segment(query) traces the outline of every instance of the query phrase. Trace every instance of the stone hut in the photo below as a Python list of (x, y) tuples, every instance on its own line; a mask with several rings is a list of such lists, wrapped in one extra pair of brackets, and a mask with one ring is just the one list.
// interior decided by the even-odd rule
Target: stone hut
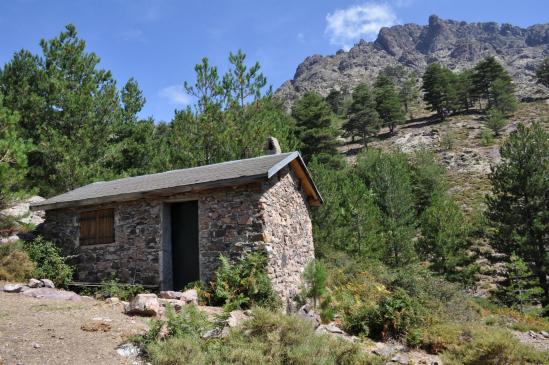
[(64, 254), (73, 257), (76, 270), (76, 282), (95, 283), (114, 276), (122, 282), (157, 286), (162, 290), (181, 289), (189, 282), (210, 280), (217, 267), (220, 254), (236, 259), (247, 252), (260, 249), (267, 252), (268, 260), (267, 270), (275, 289), (286, 304), (297, 293), (304, 267), (314, 256), (311, 219), (309, 213), (310, 205), (321, 205), (322, 199), (299, 152), (281, 153), (275, 139), (268, 141), (269, 155), (204, 166), (90, 184), (32, 205), (31, 210), (45, 210), (45, 220), (40, 233), (57, 243)]

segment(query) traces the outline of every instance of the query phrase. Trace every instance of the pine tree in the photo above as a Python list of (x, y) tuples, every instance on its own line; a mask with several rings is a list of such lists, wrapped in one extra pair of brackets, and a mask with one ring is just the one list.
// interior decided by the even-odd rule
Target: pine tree
[(538, 80), (538, 84), (539, 83), (549, 88), (549, 57), (546, 57), (538, 66), (536, 69), (536, 76)]
[(506, 85), (505, 89), (509, 91), (512, 86), (506, 86), (511, 84), (512, 80), (509, 74), (497, 60), (492, 56), (490, 56), (481, 61), (474, 67), (472, 77), (473, 89), (476, 97), (487, 100), (486, 110), (494, 106), (494, 90), (493, 85), (496, 80), (500, 80), (500, 85), (497, 87), (501, 89), (502, 83)]
[(18, 131), (19, 115), (6, 108), (3, 104), (3, 97), (0, 93), (0, 190), (0, 210), (4, 208), (11, 198), (13, 194), (22, 188), (22, 182), (25, 176), (27, 165), (27, 154), (31, 147), (30, 143), (18, 135)]
[(424, 100), (429, 106), (431, 110), (436, 112), (438, 117), (443, 120), (452, 110), (455, 106), (457, 95), (454, 85), (455, 85), (455, 76), (449, 68), (444, 67), (437, 63), (433, 63), (428, 66), (422, 78), (423, 82), (422, 88), (424, 92)]
[(334, 114), (339, 115), (340, 115), (344, 112), (345, 95), (342, 91), (334, 89), (332, 89), (326, 97), (326, 101), (330, 106), (330, 107)]
[(335, 117), (329, 106), (321, 96), (312, 92), (308, 92), (301, 97), (295, 104), (292, 109), (292, 115), (296, 122), (296, 136), (301, 143), (301, 151), (305, 160), (308, 161), (315, 155), (321, 156), (324, 160), (337, 153), (336, 148), (338, 144), (337, 138), (338, 133), (335, 127)]
[(399, 95), (402, 104), (404, 108), (405, 113), (408, 114), (410, 119), (414, 119), (413, 109), (418, 106), (419, 98), (419, 90), (417, 86), (417, 76), (412, 74), (407, 78), (404, 81), (399, 91)]
[(394, 133), (396, 126), (404, 122), (405, 118), (399, 96), (393, 83), (389, 77), (381, 74), (376, 80), (374, 88), (376, 108), (383, 126), (389, 127), (390, 133)]
[(347, 121), (344, 123), (342, 128), (350, 135), (354, 138), (356, 136), (361, 137), (364, 145), (367, 145), (368, 139), (371, 136), (376, 134), (380, 127), (380, 123), (379, 116), (376, 109), (376, 104), (372, 94), (367, 84), (365, 83), (360, 83), (354, 90), (352, 96), (352, 101), (347, 110)]
[(507, 122), (503, 113), (496, 109), (490, 109), (487, 114), (486, 119), (486, 126), (490, 129), (491, 129), (494, 134), (494, 136), (498, 136), (500, 135), (500, 131), (506, 126)]
[(492, 193), (487, 197), (488, 207), (488, 216), (493, 226), (492, 244), (500, 251), (509, 255), (515, 253), (530, 266), (544, 292), (543, 305), (549, 305), (549, 286), (547, 282), (547, 276), (549, 272), (549, 239), (547, 233), (549, 229), (549, 181), (546, 174), (549, 169), (549, 135), (545, 130), (542, 124), (536, 122), (529, 127), (519, 124), (516, 131), (512, 133), (500, 149), (503, 162), (496, 166), (490, 176), (492, 187)]
[(509, 80), (501, 78), (497, 78), (492, 84), (490, 88), (490, 101), (489, 105), (491, 105), (493, 109), (495, 109), (505, 115), (516, 111), (517, 107), (517, 99), (514, 93), (514, 86)]
[(368, 149), (359, 158), (357, 168), (366, 185), (373, 192), (376, 203), (381, 213), (381, 222), (384, 239), (383, 252), (382, 257), (384, 262), (391, 267), (399, 267), (413, 262), (416, 258), (413, 241), (416, 231), (414, 202), (411, 171), (406, 156), (399, 153), (384, 153), (378, 150)]

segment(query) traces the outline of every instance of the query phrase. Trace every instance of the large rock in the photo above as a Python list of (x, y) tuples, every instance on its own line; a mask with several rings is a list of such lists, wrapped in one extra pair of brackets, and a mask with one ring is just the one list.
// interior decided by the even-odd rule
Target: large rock
[(190, 289), (185, 291), (184, 291), (179, 299), (187, 304), (193, 304), (198, 305), (198, 294), (196, 290), (194, 289)]
[(49, 279), (40, 279), (44, 287), (49, 288), (55, 288), (54, 282)]
[(22, 284), (11, 284), (7, 283), (9, 284), (5, 284), (3, 288), (3, 291), (9, 293), (19, 293), (26, 290), (25, 289), (29, 290), (28, 289), (28, 287)]
[(179, 300), (183, 294), (182, 292), (176, 291), (160, 291), (159, 297), (163, 299), (174, 299)]
[(547, 94), (547, 88), (536, 83), (535, 66), (549, 53), (549, 24), (540, 24), (524, 28), (507, 24), (485, 23), (469, 23), (451, 20), (444, 20), (436, 16), (431, 16), (427, 25), (408, 24), (382, 28), (375, 42), (360, 41), (347, 51), (339, 51), (334, 55), (315, 55), (307, 57), (297, 68), (293, 79), (283, 83), (275, 93), (289, 108), (304, 92), (312, 91), (325, 96), (333, 89), (350, 91), (361, 82), (373, 83), (378, 74), (387, 66), (400, 67), (407, 71), (422, 74), (428, 64), (435, 62), (443, 64), (454, 70), (470, 68), (488, 55), (494, 55), (511, 74), (517, 87), (517, 94), (522, 97), (539, 97)]
[(319, 327), (321, 320), (319, 314), (315, 313), (309, 306), (305, 305), (298, 310), (297, 315), (299, 317), (311, 322), (313, 325), (315, 329)]
[(30, 205), (36, 203), (44, 201), (45, 199), (39, 196), (33, 196), (29, 198), (1, 211), (0, 210), (0, 214), (12, 217), (17, 219), (21, 223), (37, 225), (41, 224), (44, 220), (44, 211), (30, 211)]
[(27, 286), (31, 288), (39, 288), (44, 286), (43, 282), (39, 280), (32, 278), (31, 278), (28, 283)]
[(245, 321), (249, 319), (249, 311), (239, 310), (234, 310), (232, 311), (231, 311), (227, 320), (227, 326), (230, 328), (234, 328), (239, 326)]
[(35, 288), (29, 289), (23, 292), (22, 295), (35, 298), (46, 299), (60, 300), (81, 301), (82, 297), (71, 291), (68, 291), (50, 288), (42, 287), (44, 288)]
[(157, 316), (161, 311), (161, 307), (158, 298), (155, 294), (139, 294), (135, 296), (129, 304), (126, 313), (130, 315), (151, 316)]
[(177, 312), (181, 310), (182, 308), (186, 303), (183, 301), (176, 299), (170, 299), (160, 298), (158, 300), (161, 306), (166, 307), (170, 306)]

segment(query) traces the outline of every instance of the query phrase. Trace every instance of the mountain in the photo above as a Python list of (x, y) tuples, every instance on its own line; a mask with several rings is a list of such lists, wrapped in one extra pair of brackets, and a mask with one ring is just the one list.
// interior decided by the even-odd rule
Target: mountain
[(313, 91), (325, 96), (333, 89), (352, 88), (362, 81), (372, 82), (380, 71), (388, 66), (401, 66), (407, 70), (422, 73), (427, 65), (434, 62), (439, 62), (454, 70), (459, 70), (471, 67), (486, 56), (493, 55), (501, 62), (514, 78), (519, 96), (525, 98), (536, 98), (548, 93), (535, 79), (535, 68), (544, 57), (549, 56), (549, 24), (540, 24), (522, 28), (508, 24), (489, 23), (467, 23), (462, 21), (444, 20), (435, 15), (431, 15), (427, 25), (408, 24), (382, 28), (375, 42), (367, 42), (362, 40), (348, 51), (339, 50), (335, 55), (324, 56), (316, 55), (308, 57), (298, 66), (293, 79), (286, 82), (276, 91), (276, 95), (288, 104), (307, 91)]

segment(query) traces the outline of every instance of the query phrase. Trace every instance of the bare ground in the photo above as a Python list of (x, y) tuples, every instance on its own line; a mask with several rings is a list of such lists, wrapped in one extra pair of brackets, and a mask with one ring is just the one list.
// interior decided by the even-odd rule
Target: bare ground
[(0, 292), (0, 365), (67, 364), (135, 364), (137, 360), (122, 357), (115, 350), (121, 344), (127, 342), (128, 337), (143, 332), (147, 327), (147, 319), (135, 317), (129, 317), (123, 314), (120, 307), (95, 300), (84, 300), (79, 302), (29, 298), (22, 295)]

